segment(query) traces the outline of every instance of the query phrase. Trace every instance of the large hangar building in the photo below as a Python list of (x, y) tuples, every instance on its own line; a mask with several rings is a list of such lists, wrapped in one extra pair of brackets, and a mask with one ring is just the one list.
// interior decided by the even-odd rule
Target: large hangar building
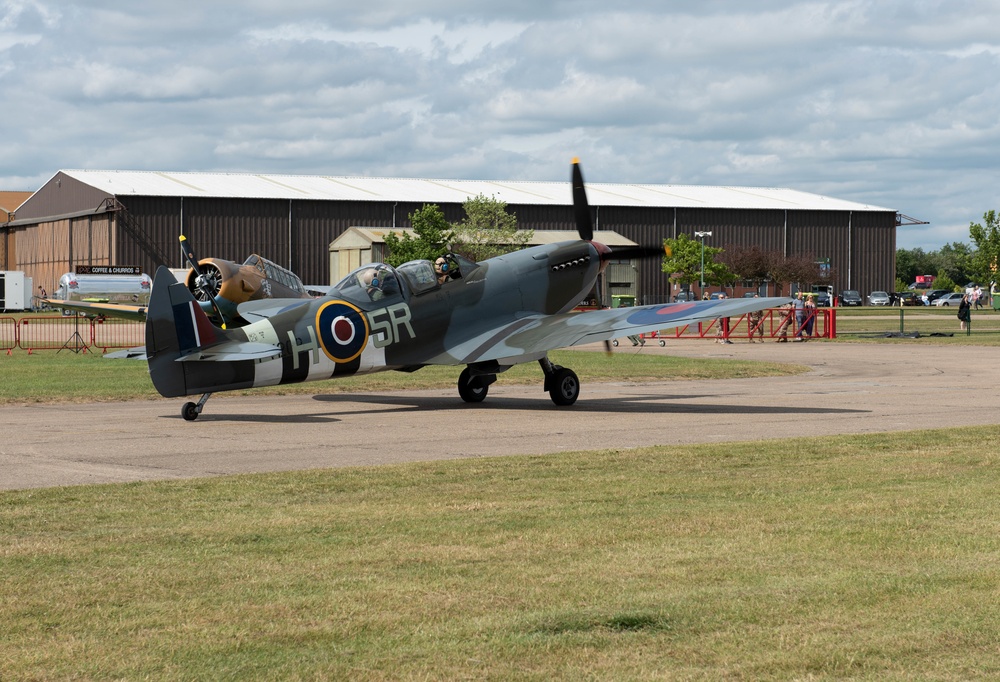
[[(410, 228), (408, 215), (426, 204), (438, 204), (449, 222), (464, 219), (463, 202), (480, 194), (506, 202), (523, 230), (575, 230), (570, 182), (488, 181), (179, 172), (62, 170), (17, 208), (11, 220), (0, 222), (0, 264), (23, 271), (51, 291), (61, 275), (80, 265), (136, 265), (150, 274), (160, 265), (183, 267), (178, 237), (185, 233), (200, 257), (212, 256), (241, 261), (254, 252), (288, 267), (312, 285), (330, 283), (329, 245), (351, 227)], [(588, 183), (587, 190), (596, 229), (612, 231), (639, 244), (661, 244), (663, 239), (707, 230), (706, 246), (754, 245), (790, 256), (806, 256), (830, 263), (835, 289), (892, 290), (895, 278), (897, 211), (789, 189), (633, 184)], [(638, 303), (666, 302), (675, 292), (657, 263), (640, 264), (637, 283)]]

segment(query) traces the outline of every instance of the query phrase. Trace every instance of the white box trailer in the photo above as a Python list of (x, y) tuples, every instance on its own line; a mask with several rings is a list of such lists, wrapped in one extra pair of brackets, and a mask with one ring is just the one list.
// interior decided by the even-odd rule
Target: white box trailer
[(144, 305), (148, 304), (151, 291), (152, 280), (147, 274), (131, 275), (114, 275), (65, 273), (60, 279), (58, 288), (52, 297), (57, 300)]
[(32, 310), (33, 282), (31, 277), (26, 277), (24, 271), (0, 271), (0, 310), (7, 312)]

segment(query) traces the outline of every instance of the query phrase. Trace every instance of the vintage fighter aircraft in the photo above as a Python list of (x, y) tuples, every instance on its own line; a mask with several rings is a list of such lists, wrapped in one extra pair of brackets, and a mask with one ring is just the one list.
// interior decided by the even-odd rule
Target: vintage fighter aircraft
[[(700, 301), (572, 313), (571, 309), (588, 295), (609, 258), (636, 257), (632, 250), (615, 250), (593, 241), (592, 219), (578, 161), (573, 160), (572, 187), (579, 240), (532, 247), (476, 263), (449, 253), (447, 277), (439, 279), (430, 260), (411, 261), (395, 268), (379, 262), (359, 267), (319, 299), (269, 299), (240, 303), (237, 314), (248, 323), (232, 330), (214, 326), (188, 287), (177, 282), (166, 267), (156, 272), (147, 316), (145, 356), (154, 386), (164, 398), (202, 394), (200, 400), (183, 405), (182, 418), (195, 421), (213, 392), (324, 379), (388, 370), (413, 371), (429, 365), (466, 365), (458, 380), (458, 394), (469, 403), (482, 402), (497, 375), (517, 364), (538, 361), (544, 374), (544, 387), (556, 405), (572, 405), (579, 397), (580, 383), (575, 373), (548, 360), (548, 351), (730, 316), (787, 303), (788, 298), (770, 298)], [(662, 248), (640, 249), (647, 255), (662, 255)]]
[[(259, 255), (253, 254), (241, 264), (228, 260), (217, 258), (196, 259), (188, 247), (186, 237), (180, 237), (189, 268), (184, 284), (213, 321), (221, 327), (239, 326), (247, 322), (238, 316), (237, 308), (240, 303), (271, 298), (314, 298), (296, 274)], [(93, 315), (102, 315), (142, 321), (146, 320), (148, 306), (104, 302), (72, 301), (46, 299), (42, 302), (52, 307)]]

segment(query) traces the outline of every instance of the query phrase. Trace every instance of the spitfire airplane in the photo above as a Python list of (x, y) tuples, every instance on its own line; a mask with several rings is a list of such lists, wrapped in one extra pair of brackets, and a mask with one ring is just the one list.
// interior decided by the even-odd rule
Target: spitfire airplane
[(182, 415), (185, 420), (196, 420), (213, 392), (326, 379), (391, 370), (411, 372), (430, 365), (465, 365), (458, 379), (458, 393), (465, 402), (481, 403), (499, 374), (517, 364), (538, 361), (544, 376), (544, 388), (556, 405), (571, 406), (579, 396), (580, 382), (573, 370), (553, 364), (547, 356), (551, 350), (742, 314), (788, 302), (787, 297), (701, 301), (577, 312), (570, 311), (590, 293), (609, 259), (662, 255), (662, 249), (612, 249), (593, 240), (592, 219), (578, 160), (573, 159), (572, 190), (579, 240), (532, 247), (476, 263), (451, 253), (445, 256), (447, 271), (441, 276), (429, 260), (415, 260), (394, 268), (379, 262), (357, 268), (319, 299), (275, 298), (243, 302), (235, 309), (246, 325), (228, 330), (214, 325), (188, 286), (177, 282), (164, 266), (155, 275), (147, 314), (145, 355), (154, 386), (164, 398), (202, 394), (198, 401), (184, 403)]
[[(182, 236), (180, 241), (184, 247), (184, 255), (190, 266), (184, 283), (206, 313), (219, 327), (239, 326), (247, 322), (238, 316), (238, 304), (269, 298), (294, 299), (313, 298), (298, 276), (289, 270), (257, 254), (253, 254), (241, 264), (220, 258), (195, 259), (187, 244), (186, 238)], [(45, 298), (44, 303), (52, 307), (81, 312), (91, 315), (104, 315), (146, 321), (148, 306), (82, 301), (67, 301)]]

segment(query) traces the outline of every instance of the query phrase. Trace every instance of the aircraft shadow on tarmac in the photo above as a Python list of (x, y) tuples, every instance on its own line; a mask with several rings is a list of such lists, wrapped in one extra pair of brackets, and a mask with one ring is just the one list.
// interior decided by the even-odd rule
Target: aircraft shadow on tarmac
[[(198, 422), (239, 422), (265, 424), (281, 424), (285, 423), (300, 424), (330, 424), (342, 421), (340, 417), (332, 413), (281, 415), (234, 413), (215, 413), (205, 412), (199, 417)], [(178, 415), (161, 415), (162, 418), (171, 419), (182, 418)]]
[[(482, 403), (469, 405), (451, 396), (420, 396), (369, 394), (318, 394), (312, 397), (316, 401), (334, 403), (361, 403), (373, 406), (385, 406), (381, 409), (363, 410), (367, 414), (381, 412), (469, 410), (564, 410), (570, 413), (686, 414), (725, 414), (734, 413), (767, 415), (792, 413), (811, 415), (868, 414), (870, 410), (835, 408), (811, 408), (798, 405), (780, 406), (764, 406), (724, 404), (698, 405), (685, 402), (706, 397), (698, 395), (641, 396), (582, 399), (569, 408), (557, 407), (546, 400), (544, 394), (537, 399), (499, 396), (493, 397)], [(667, 400), (680, 402), (663, 403)]]
[[(365, 405), (365, 409), (312, 414), (214, 413), (209, 411), (202, 414), (198, 422), (221, 422), (317, 424), (330, 424), (342, 421), (345, 415), (411, 412), (442, 412), (455, 410), (498, 411), (510, 410), (527, 411), (545, 411), (564, 410), (568, 413), (647, 414), (719, 415), (724, 414), (778, 415), (791, 413), (809, 415), (870, 414), (870, 410), (835, 408), (811, 408), (798, 405), (778, 406), (760, 406), (740, 404), (694, 404), (690, 402), (707, 396), (694, 394), (648, 395), (625, 397), (582, 399), (569, 408), (557, 407), (547, 400), (544, 394), (537, 399), (519, 397), (495, 396), (482, 403), (470, 405), (453, 396), (434, 396), (367, 393), (361, 394), (316, 394), (311, 399), (321, 403)], [(162, 415), (174, 419), (173, 415)]]

